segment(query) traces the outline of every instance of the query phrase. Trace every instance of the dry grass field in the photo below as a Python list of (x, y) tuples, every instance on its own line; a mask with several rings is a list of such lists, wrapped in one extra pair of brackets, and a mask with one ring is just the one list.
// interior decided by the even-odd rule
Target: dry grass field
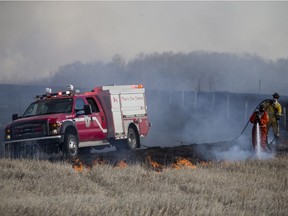
[(288, 157), (284, 155), (268, 160), (250, 160), (238, 162), (222, 162), (200, 163), (195, 166), (175, 164), (157, 171), (157, 164), (132, 164), (128, 165), (124, 162), (118, 166), (98, 163), (90, 167), (83, 167), (77, 166), (73, 169), (70, 163), (29, 160), (20, 160), (0, 159), (0, 215), (70, 215), (183, 215), (288, 215)]

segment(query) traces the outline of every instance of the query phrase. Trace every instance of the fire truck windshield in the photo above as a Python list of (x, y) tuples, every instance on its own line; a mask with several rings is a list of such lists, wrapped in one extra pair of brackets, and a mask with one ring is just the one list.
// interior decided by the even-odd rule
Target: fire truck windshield
[(23, 117), (33, 116), (40, 115), (50, 114), (61, 113), (71, 113), (72, 111), (73, 98), (62, 98), (60, 99), (50, 99), (38, 101), (31, 104), (30, 105), (24, 113)]

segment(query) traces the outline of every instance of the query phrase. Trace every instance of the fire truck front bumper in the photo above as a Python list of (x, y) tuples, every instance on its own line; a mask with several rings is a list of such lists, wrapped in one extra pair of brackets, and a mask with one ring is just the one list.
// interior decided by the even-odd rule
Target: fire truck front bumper
[(24, 139), (12, 140), (4, 142), (5, 146), (4, 155), (9, 157), (16, 158), (21, 157), (25, 157), (35, 153), (41, 153), (41, 152), (50, 154), (53, 153), (57, 153), (61, 151), (61, 144), (63, 139), (63, 135), (54, 135), (56, 136), (52, 136), (33, 138), (28, 138)]
[(38, 143), (56, 143), (61, 142), (62, 139), (63, 141), (63, 136), (61, 135), (56, 135), (54, 136), (41, 137), (33, 138), (22, 139), (12, 140), (6, 140), (4, 143), (5, 145), (15, 143), (25, 143), (25, 144), (29, 145), (29, 143), (33, 144)]

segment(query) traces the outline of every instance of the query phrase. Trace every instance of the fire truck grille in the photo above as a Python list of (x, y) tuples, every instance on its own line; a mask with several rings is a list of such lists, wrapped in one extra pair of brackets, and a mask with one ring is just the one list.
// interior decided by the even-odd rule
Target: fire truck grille
[(42, 121), (43, 122), (36, 121), (38, 122), (31, 122), (24, 124), (14, 126), (13, 131), (13, 138), (16, 139), (21, 139), (39, 137), (45, 136), (48, 134), (47, 129), (47, 123)]

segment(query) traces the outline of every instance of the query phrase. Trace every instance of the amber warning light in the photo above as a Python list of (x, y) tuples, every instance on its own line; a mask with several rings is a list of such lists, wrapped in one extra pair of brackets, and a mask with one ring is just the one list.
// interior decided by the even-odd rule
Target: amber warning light
[(137, 85), (133, 85), (132, 88), (143, 88), (145, 87), (141, 84)]

